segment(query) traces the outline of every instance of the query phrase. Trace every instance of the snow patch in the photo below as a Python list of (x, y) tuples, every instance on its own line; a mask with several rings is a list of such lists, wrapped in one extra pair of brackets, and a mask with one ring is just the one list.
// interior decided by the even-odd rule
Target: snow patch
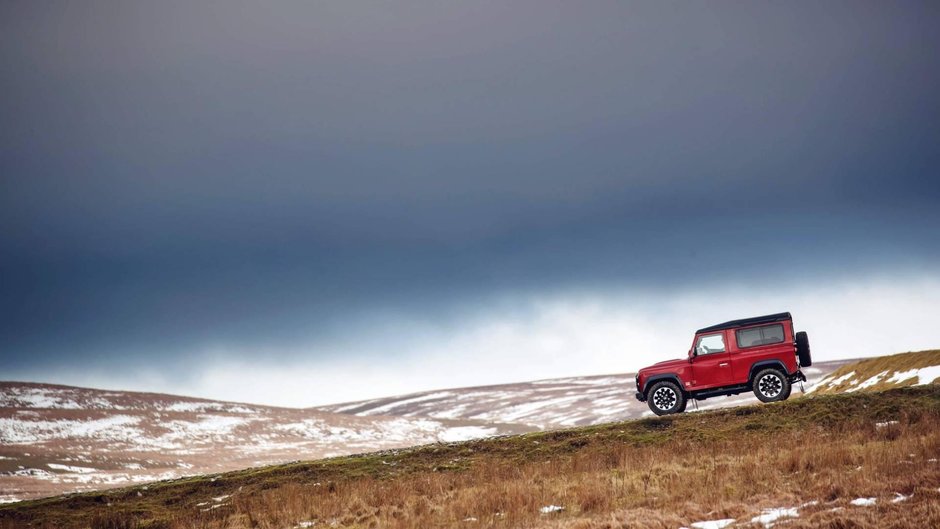
[(695, 529), (722, 529), (730, 525), (736, 521), (735, 519), (718, 519), (720, 520), (702, 521), (691, 523), (691, 527)]
[(438, 437), (442, 442), (458, 442), (487, 437), (497, 434), (497, 428), (492, 428), (477, 426), (466, 426), (464, 427), (454, 427), (445, 429)]
[(0, 442), (7, 444), (33, 444), (49, 440), (80, 437), (95, 438), (100, 440), (129, 441), (136, 439), (142, 435), (137, 428), (129, 427), (139, 423), (141, 418), (124, 415), (115, 415), (106, 418), (87, 420), (44, 420), (34, 421), (15, 418), (0, 418)]
[(789, 508), (784, 507), (782, 508), (774, 508), (762, 510), (761, 514), (751, 519), (751, 523), (759, 523), (767, 527), (772, 527), (780, 518), (795, 518), (799, 516), (798, 509), (797, 507)]
[(913, 385), (922, 385), (932, 383), (938, 378), (940, 378), (940, 366), (929, 366), (924, 368), (912, 369), (907, 371), (894, 373), (887, 381), (897, 383), (903, 382), (912, 378), (917, 377), (917, 382)]
[(895, 497), (890, 501), (893, 503), (898, 503), (906, 501), (912, 497), (912, 495), (906, 495), (899, 493), (895, 493)]
[(855, 506), (875, 506), (877, 499), (873, 497), (871, 498), (858, 498), (851, 501), (850, 503)]
[(53, 463), (48, 463), (46, 466), (54, 470), (62, 470), (62, 471), (80, 474), (86, 474), (98, 472), (98, 469), (88, 467), (74, 466), (65, 465)]
[(861, 390), (874, 386), (880, 382), (888, 373), (888, 371), (884, 371), (871, 377), (855, 387), (846, 390), (847, 393), (855, 392)]
[(853, 371), (846, 374), (836, 378), (830, 380), (830, 377), (826, 377), (821, 380), (816, 384), (807, 390), (807, 393), (810, 393), (822, 388), (825, 383), (825, 388), (833, 388), (845, 382), (850, 379), (855, 375), (855, 371)]
[(566, 510), (563, 506), (552, 505), (548, 505), (540, 508), (540, 512), (543, 514), (547, 514), (559, 512)]

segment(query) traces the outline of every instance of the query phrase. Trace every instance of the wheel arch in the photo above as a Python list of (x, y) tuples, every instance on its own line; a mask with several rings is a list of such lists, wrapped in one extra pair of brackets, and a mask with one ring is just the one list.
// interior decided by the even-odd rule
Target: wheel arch
[(643, 393), (647, 393), (650, 387), (654, 384), (661, 381), (666, 380), (672, 381), (678, 386), (679, 390), (685, 394), (688, 394), (683, 385), (680, 378), (677, 374), (668, 373), (666, 374), (659, 374), (650, 376), (646, 381), (643, 389)]
[(766, 360), (762, 361), (756, 362), (751, 366), (748, 378), (748, 385), (753, 385), (754, 379), (757, 373), (762, 370), (768, 368), (774, 368), (779, 370), (785, 376), (789, 377), (790, 374), (787, 368), (783, 362), (779, 360)]

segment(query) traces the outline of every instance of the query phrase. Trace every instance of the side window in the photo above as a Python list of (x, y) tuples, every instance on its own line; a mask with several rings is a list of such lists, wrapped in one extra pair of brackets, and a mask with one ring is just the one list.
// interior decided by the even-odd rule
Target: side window
[(725, 352), (725, 346), (723, 338), (723, 334), (713, 334), (699, 337), (696, 344), (696, 354), (701, 355), (710, 354), (714, 353)]
[(738, 347), (751, 347), (761, 345), (762, 336), (760, 328), (751, 328), (736, 331), (736, 336)]
[(742, 348), (781, 343), (784, 341), (784, 329), (782, 323), (740, 330), (736, 331), (736, 338), (738, 347)]
[(769, 325), (771, 326), (761, 327), (763, 342), (766, 344), (780, 343), (784, 341), (784, 330), (783, 325)]

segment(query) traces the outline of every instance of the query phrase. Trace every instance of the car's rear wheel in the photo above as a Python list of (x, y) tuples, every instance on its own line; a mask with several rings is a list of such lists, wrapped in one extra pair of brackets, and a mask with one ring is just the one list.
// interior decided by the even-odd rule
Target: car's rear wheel
[(801, 367), (810, 367), (812, 363), (809, 341), (808, 340), (808, 333), (801, 331), (795, 334), (796, 351)]
[(664, 415), (683, 412), (685, 408), (686, 398), (678, 385), (670, 381), (661, 381), (653, 384), (651, 387), (647, 398), (650, 409), (657, 415)]
[(763, 402), (772, 402), (784, 400), (788, 398), (791, 390), (790, 383), (787, 376), (783, 374), (779, 369), (769, 368), (758, 372), (753, 381), (753, 390), (757, 398)]

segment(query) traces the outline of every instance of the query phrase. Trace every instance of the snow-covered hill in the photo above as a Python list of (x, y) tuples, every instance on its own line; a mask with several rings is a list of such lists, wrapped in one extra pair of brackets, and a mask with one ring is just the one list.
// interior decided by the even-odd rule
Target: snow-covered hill
[[(546, 429), (595, 424), (641, 417), (651, 414), (646, 404), (635, 400), (634, 373), (614, 375), (564, 378), (512, 384), (423, 392), (400, 396), (326, 406), (317, 409), (324, 411), (343, 413), (362, 417), (388, 415), (411, 418), (454, 419), (521, 424), (541, 429)], [(697, 409), (709, 409), (758, 402), (752, 393), (709, 399), (699, 404)], [(809, 387), (850, 360), (819, 363), (804, 370), (809, 379), (805, 387)]]
[(90, 389), (29, 383), (0, 382), (0, 502), (60, 493), (222, 471), (302, 459), (311, 459), (438, 442), (445, 442), (526, 431), (532, 428), (475, 421), (393, 417), (359, 417), (316, 410), (290, 409), (196, 399), (166, 395)]
[(940, 350), (927, 350), (866, 359), (840, 368), (827, 376), (811, 389), (812, 393), (836, 393), (886, 389), (897, 387), (928, 384), (940, 379)]

